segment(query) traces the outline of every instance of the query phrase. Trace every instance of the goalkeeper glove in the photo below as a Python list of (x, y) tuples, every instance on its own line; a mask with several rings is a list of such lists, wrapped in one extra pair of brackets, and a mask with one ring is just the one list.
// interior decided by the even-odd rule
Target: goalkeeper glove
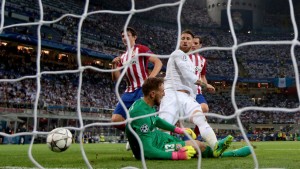
[(192, 158), (190, 157), (192, 157), (196, 154), (196, 150), (191, 146), (185, 146), (181, 148), (180, 147), (179, 151), (175, 152), (172, 152), (172, 160), (187, 160)]
[(180, 134), (184, 134), (184, 131), (188, 133), (192, 138), (193, 139), (195, 140), (197, 137), (193, 130), (192, 130), (189, 128), (182, 128), (176, 127), (174, 131), (175, 133)]

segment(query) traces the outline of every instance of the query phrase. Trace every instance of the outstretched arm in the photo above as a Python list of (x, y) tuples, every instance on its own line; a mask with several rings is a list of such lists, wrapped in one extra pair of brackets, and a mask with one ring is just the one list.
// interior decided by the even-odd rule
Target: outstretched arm
[(189, 128), (180, 128), (173, 125), (169, 123), (163, 119), (159, 118), (161, 117), (155, 117), (157, 118), (156, 123), (156, 127), (160, 128), (161, 129), (177, 133), (178, 134), (182, 134), (182, 136), (185, 132), (187, 133), (194, 139), (196, 139), (196, 136), (194, 132)]
[(176, 127), (176, 126), (173, 125), (169, 123), (163, 119), (157, 116), (156, 119), (157, 119), (156, 122), (156, 127), (159, 127), (157, 128), (169, 131), (174, 132), (174, 131)]
[(157, 76), (158, 72), (159, 73), (161, 69), (163, 64), (162, 63), (160, 59), (156, 57), (151, 57), (150, 56), (149, 61), (154, 64), (154, 67), (150, 75), (149, 76), (149, 77), (153, 77)]

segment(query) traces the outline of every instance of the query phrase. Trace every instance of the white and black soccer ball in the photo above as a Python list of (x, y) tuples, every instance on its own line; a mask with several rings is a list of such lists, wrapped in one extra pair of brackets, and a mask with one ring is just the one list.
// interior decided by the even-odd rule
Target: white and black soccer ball
[(71, 132), (67, 129), (63, 128), (55, 128), (57, 129), (53, 129), (47, 136), (47, 144), (50, 150), (56, 152), (62, 152), (68, 149), (70, 146), (72, 142), (72, 136)]

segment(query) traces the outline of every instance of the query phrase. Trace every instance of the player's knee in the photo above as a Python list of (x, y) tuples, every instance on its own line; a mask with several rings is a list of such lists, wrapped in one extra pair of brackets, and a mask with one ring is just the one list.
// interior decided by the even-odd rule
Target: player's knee
[(111, 120), (113, 122), (121, 122), (125, 120), (124, 117), (118, 114), (113, 114)]
[(209, 108), (207, 104), (206, 103), (202, 103), (201, 106), (203, 113), (205, 113), (209, 112)]

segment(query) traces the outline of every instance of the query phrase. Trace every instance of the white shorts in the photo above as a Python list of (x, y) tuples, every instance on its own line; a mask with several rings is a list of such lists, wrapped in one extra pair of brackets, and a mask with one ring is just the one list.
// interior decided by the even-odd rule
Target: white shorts
[(159, 117), (174, 125), (176, 124), (176, 123), (179, 119), (179, 117), (190, 117), (193, 112), (197, 110), (198, 110), (202, 112), (201, 106), (195, 99), (195, 98), (186, 93), (178, 91), (175, 91), (171, 89), (166, 89), (165, 91), (165, 95), (162, 99), (160, 106), (159, 113)]

